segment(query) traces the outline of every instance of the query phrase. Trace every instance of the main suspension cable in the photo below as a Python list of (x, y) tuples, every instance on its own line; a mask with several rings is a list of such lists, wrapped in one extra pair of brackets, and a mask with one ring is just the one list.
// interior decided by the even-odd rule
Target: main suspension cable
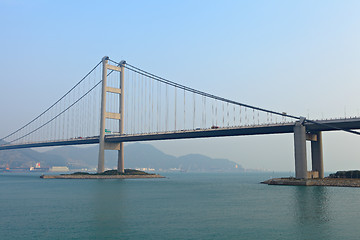
[[(134, 66), (128, 63), (125, 63), (127, 64), (123, 66), (131, 71), (132, 71), (142, 75), (146, 75), (146, 76), (155, 80), (187, 91), (195, 93), (200, 95), (218, 100), (236, 105), (242, 106), (248, 108), (250, 108), (254, 110), (257, 110), (268, 113), (285, 117), (293, 118), (294, 119), (299, 120), (304, 119), (301, 117), (299, 117), (292, 115), (287, 114), (282, 112), (278, 112), (261, 108), (254, 106), (238, 102), (201, 91), (182, 85), (169, 80), (150, 73)], [(341, 128), (322, 123), (304, 118), (305, 121), (311, 123), (324, 126), (332, 129), (339, 130), (355, 134), (360, 135), (360, 132), (343, 128)], [(120, 64), (116, 62), (111, 60), (113, 62), (117, 64)]]
[(65, 112), (77, 103), (87, 95), (94, 89), (103, 81), (101, 80), (94, 86), (89, 90), (73, 103), (65, 109), (43, 124), (39, 126), (39, 127), (28, 133), (16, 139), (9, 142), (10, 143), (14, 142), (23, 138), (35, 132), (41, 128), (45, 126), (51, 122), (59, 116)]
[(31, 124), (32, 123), (38, 119), (51, 109), (58, 103), (63, 99), (71, 92), (82, 82), (103, 62), (101, 60), (98, 64), (97, 64), (76, 84), (66, 93), (58, 100), (48, 108), (35, 118), (26, 124), (22, 127), (6, 136), (0, 139), (3, 140), (4, 140), (9, 137), (15, 134)]

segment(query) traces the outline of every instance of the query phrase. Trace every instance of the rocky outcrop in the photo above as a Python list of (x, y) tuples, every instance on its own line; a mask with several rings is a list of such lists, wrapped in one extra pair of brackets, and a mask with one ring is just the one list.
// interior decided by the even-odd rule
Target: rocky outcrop
[(355, 178), (360, 179), (360, 171), (358, 170), (352, 170), (350, 171), (338, 171), (335, 173), (329, 175), (329, 178), (351, 178), (351, 179)]
[(312, 179), (304, 180), (306, 179), (285, 178), (276, 178), (272, 179), (262, 182), (263, 184), (274, 185), (284, 185), (305, 186), (326, 186), (347, 187), (360, 187), (360, 179), (340, 178), (332, 178), (326, 177), (328, 178), (318, 179)]

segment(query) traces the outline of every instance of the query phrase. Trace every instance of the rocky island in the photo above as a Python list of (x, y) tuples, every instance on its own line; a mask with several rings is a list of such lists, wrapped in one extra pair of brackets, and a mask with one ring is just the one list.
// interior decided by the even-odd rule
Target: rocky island
[(331, 174), (327, 177), (323, 178), (303, 179), (297, 179), (292, 177), (284, 178), (276, 178), (265, 181), (260, 183), (271, 185), (283, 185), (306, 186), (325, 186), (348, 187), (360, 187), (360, 170), (353, 170), (351, 171), (339, 171), (335, 173)]
[(152, 174), (137, 170), (130, 169), (126, 169), (125, 168), (124, 173), (121, 173), (116, 170), (109, 170), (102, 173), (94, 173), (80, 172), (76, 172), (71, 174), (49, 175), (41, 175), (40, 178), (49, 179), (125, 179), (146, 178), (166, 178), (162, 176), (157, 174)]

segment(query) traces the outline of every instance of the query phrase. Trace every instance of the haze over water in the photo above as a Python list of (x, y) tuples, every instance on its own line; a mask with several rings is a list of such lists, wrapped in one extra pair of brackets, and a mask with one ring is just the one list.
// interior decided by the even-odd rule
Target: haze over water
[(360, 231), (357, 225), (360, 208), (360, 189), (354, 188), (283, 186), (269, 186), (258, 183), (263, 180), (285, 174), (253, 173), (230, 174), (220, 173), (209, 174), (183, 173), (165, 173), (166, 179), (112, 180), (48, 180), (40, 179), (38, 174), (2, 174), (0, 176), (0, 239), (357, 239)]

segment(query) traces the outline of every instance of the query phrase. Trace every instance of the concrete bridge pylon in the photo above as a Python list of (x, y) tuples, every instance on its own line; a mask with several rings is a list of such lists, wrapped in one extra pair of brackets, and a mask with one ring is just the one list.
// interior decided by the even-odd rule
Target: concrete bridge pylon
[[(101, 173), (105, 171), (104, 162), (105, 150), (118, 150), (118, 172), (124, 173), (124, 153), (123, 142), (113, 143), (109, 142), (105, 142), (106, 123), (106, 119), (114, 119), (119, 121), (119, 134), (122, 135), (124, 131), (124, 69), (125, 61), (121, 61), (119, 66), (116, 66), (108, 64), (109, 57), (105, 56), (102, 60), (102, 64), (103, 68), (102, 73), (102, 86), (101, 99), (100, 122), (99, 149), (98, 164), (98, 168), (97, 172)], [(119, 95), (119, 111), (114, 113), (106, 111), (106, 98), (107, 92)], [(115, 88), (107, 86), (107, 80), (108, 70), (120, 72), (119, 86)]]
[[(320, 178), (324, 178), (323, 156), (322, 143), (322, 135), (321, 131), (313, 132), (308, 132), (305, 125), (305, 118), (300, 118), (300, 121), (297, 121), (294, 126), (294, 142), (295, 164), (295, 176), (297, 179)], [(307, 140), (311, 141), (311, 149), (312, 171), (308, 173), (307, 166), (307, 161), (306, 142)]]

